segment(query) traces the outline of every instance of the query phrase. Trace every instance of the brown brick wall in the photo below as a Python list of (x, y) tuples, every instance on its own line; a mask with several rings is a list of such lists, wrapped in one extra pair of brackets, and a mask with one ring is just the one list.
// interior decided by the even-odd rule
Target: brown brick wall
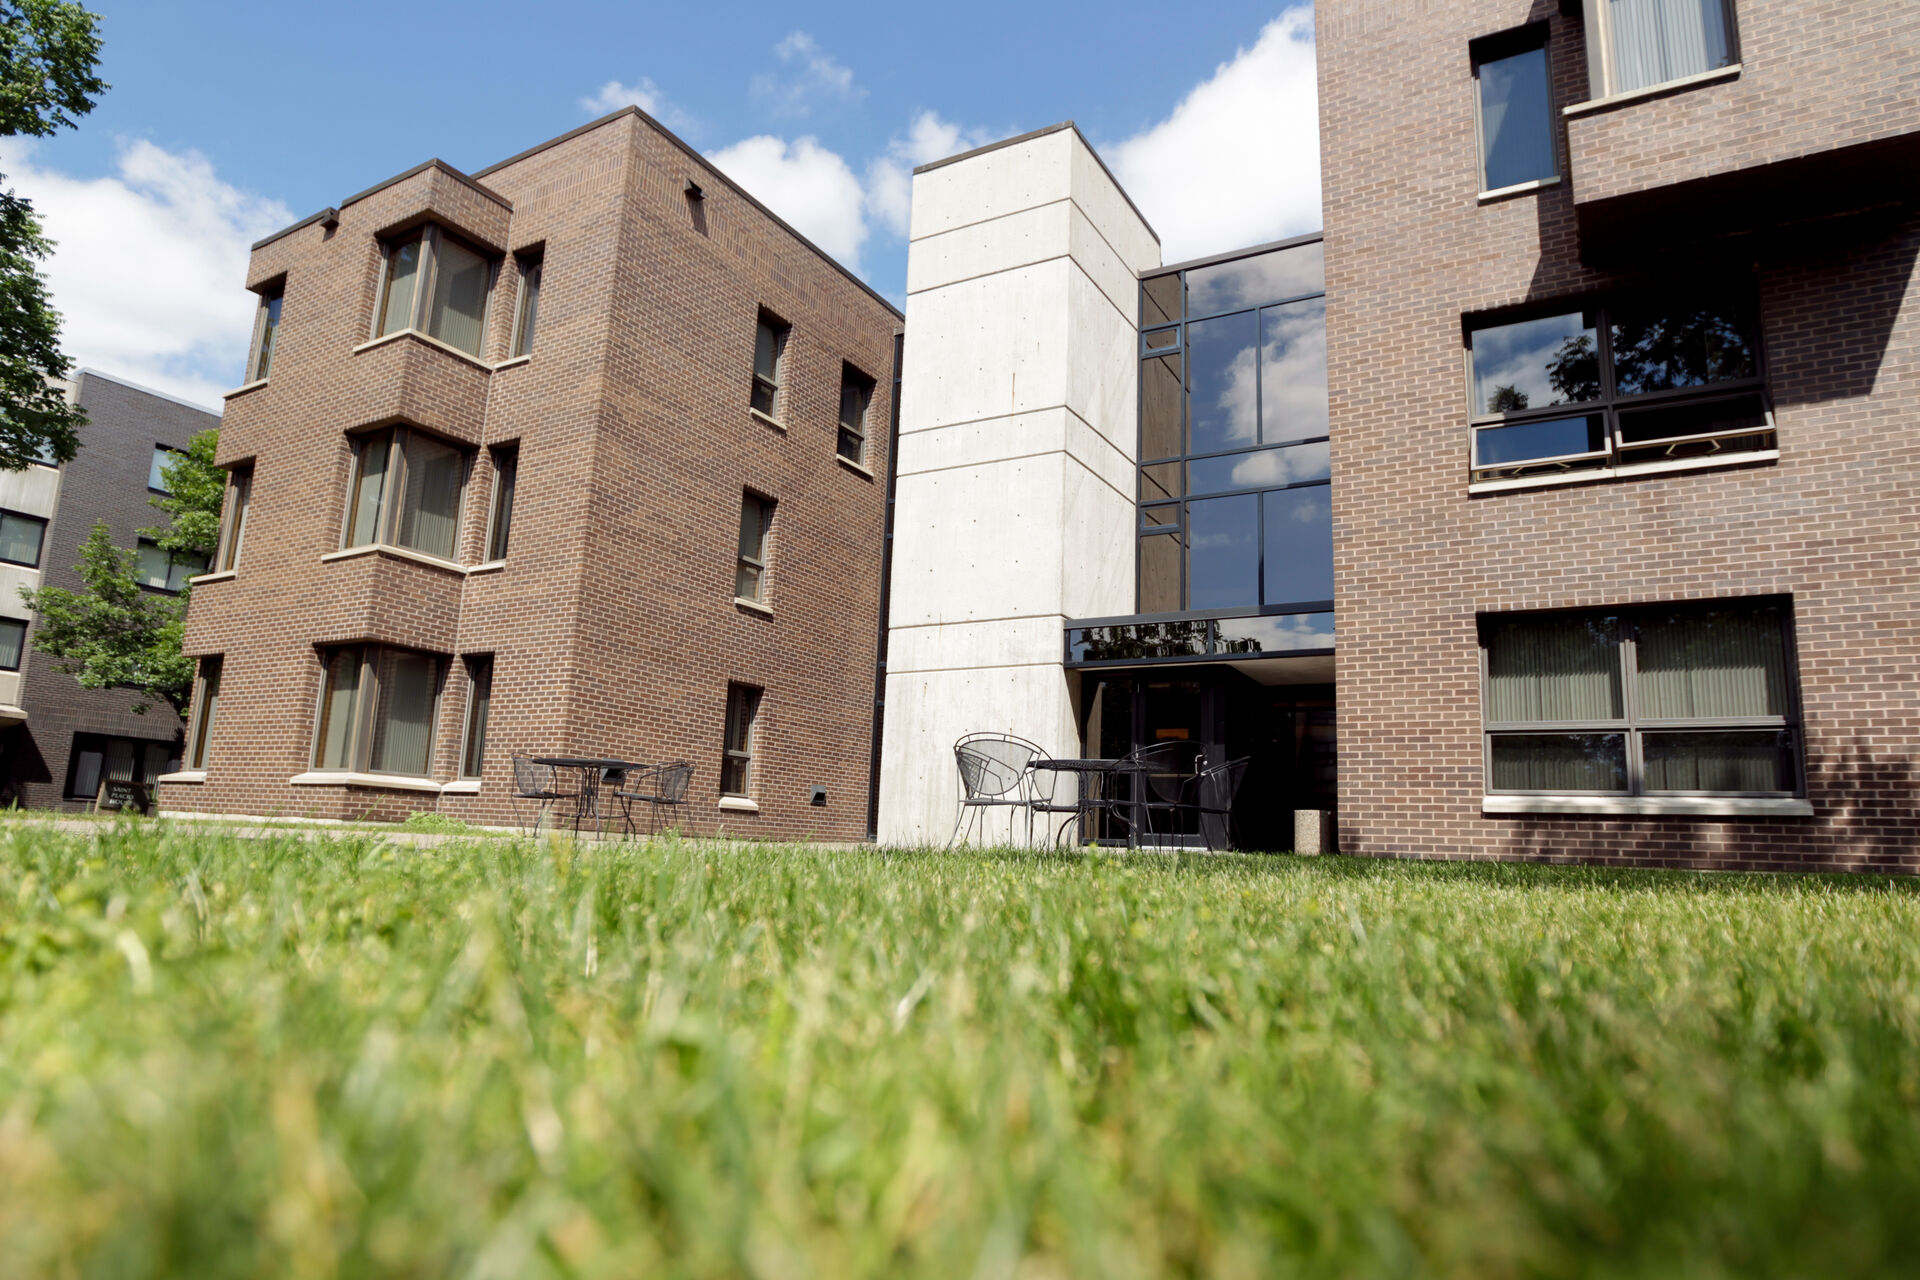
[[(197, 593), (187, 647), (227, 656), (208, 782), (166, 787), (165, 805), (213, 811), (388, 818), (427, 808), (483, 824), (512, 822), (510, 752), (567, 753), (695, 763), (685, 827), (779, 838), (862, 839), (865, 831), (884, 486), (835, 462), (841, 361), (861, 367), (881, 385), (868, 420), (884, 424), (896, 314), (637, 114), (624, 114), (476, 176), (492, 198), (432, 167), (344, 206), (332, 232), (315, 223), (259, 248), (248, 280), (288, 279), (282, 333), (270, 384), (230, 400), (221, 460), (255, 459), (254, 505), (237, 577)], [(308, 765), (321, 672), (316, 645), (360, 638), (496, 660), (483, 789), (478, 796), (288, 785)], [(490, 371), (410, 337), (355, 353), (371, 331), (378, 267), (376, 235), (432, 215), (510, 250), (545, 247), (540, 316), (531, 361)], [(480, 563), (493, 477), (489, 445), (518, 443), (520, 455), (511, 544), (503, 569), (470, 575), (377, 554), (323, 563), (339, 547), (349, 469), (347, 430), (407, 420), (478, 447), (460, 533), (463, 564)], [(727, 681), (766, 688), (756, 748), (755, 815), (717, 810)], [(767, 617), (732, 604), (741, 488), (775, 496)], [(794, 326), (783, 370), (784, 433), (747, 413), (755, 318), (763, 305)], [(440, 705), (434, 778), (455, 776), (467, 692), (465, 669), (455, 661)], [(518, 283), (509, 257), (490, 300), (486, 357), (505, 359)], [(705, 190), (705, 233), (695, 227), (683, 188), (690, 177)], [(868, 463), (884, 478), (886, 433), (875, 431)], [(829, 787), (825, 809), (806, 803), (813, 782)]]
[[(1920, 377), (1920, 311), (1912, 278), (1920, 221), (1910, 209), (1891, 228), (1841, 241), (1812, 231), (1768, 258), (1644, 262), (1641, 277), (1600, 275), (1580, 265), (1574, 206), (1582, 179), (1522, 197), (1479, 205), (1469, 39), (1544, 18), (1552, 23), (1556, 107), (1586, 97), (1583, 33), (1551, 3), (1505, 0), (1383, 5), (1374, 0), (1321, 0), (1318, 10), (1339, 636), (1340, 820), (1342, 847), (1360, 854), (1454, 858), (1516, 857), (1719, 867), (1920, 867), (1913, 785), (1920, 748)], [(1793, 596), (1814, 819), (1483, 818), (1476, 614), (1483, 612), (1770, 594)], [(1782, 458), (1773, 464), (1469, 497), (1463, 315), (1673, 274), (1686, 268), (1755, 279)], [(1830, 26), (1844, 18), (1869, 43), (1914, 12), (1891, 2), (1835, 6), (1809, 41), (1847, 40)], [(1618, 108), (1617, 120), (1650, 107), (1665, 117), (1714, 100), (1711, 89)], [(1687, 174), (1695, 156), (1640, 154), (1640, 182)], [(1794, 82), (1793, 56), (1785, 55), (1751, 86)], [(1755, 48), (1750, 18), (1787, 6), (1740, 4), (1744, 32)]]

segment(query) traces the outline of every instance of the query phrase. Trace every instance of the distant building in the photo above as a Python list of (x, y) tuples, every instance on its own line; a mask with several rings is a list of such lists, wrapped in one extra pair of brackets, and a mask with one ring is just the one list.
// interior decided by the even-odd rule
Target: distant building
[(431, 160), (256, 244), (245, 284), (260, 300), (247, 383), (229, 394), (218, 460), (232, 475), (219, 563), (196, 584), (186, 647), (200, 661), (192, 749), (161, 787), (167, 810), (393, 820), (424, 809), (490, 825), (514, 821), (514, 754), (692, 763), (690, 802), (675, 818), (685, 829), (782, 838), (861, 839), (868, 829), (890, 420), (899, 313), (644, 114), (630, 108), (470, 175)]
[(951, 744), (969, 730), (1014, 732), (1061, 756), (1111, 756), (1169, 738), (1198, 741), (1209, 760), (1251, 760), (1232, 818), (1242, 847), (1288, 847), (1290, 808), (1335, 808), (1343, 848), (1379, 856), (1548, 858), (1735, 868), (1920, 867), (1920, 167), (1920, 7), (1906, 0), (1321, 1), (1316, 5), (1325, 233), (1168, 266), (1148, 225), (1076, 130), (1061, 125), (922, 168), (914, 180), (879, 825), (888, 842), (945, 840), (959, 793)]
[(0, 800), (29, 807), (79, 809), (94, 801), (102, 782), (112, 779), (148, 784), (177, 766), (183, 752), (182, 721), (162, 702), (134, 715), (135, 696), (123, 690), (86, 690), (31, 646), (34, 625), (17, 589), (44, 585), (80, 590), (79, 550), (98, 520), (107, 522), (117, 546), (137, 549), (143, 586), (154, 592), (175, 592), (204, 564), (183, 562), (138, 539), (137, 529), (164, 526), (169, 518), (148, 501), (162, 490), (161, 464), (169, 452), (184, 451), (193, 435), (221, 424), (218, 414), (93, 370), (81, 370), (67, 389), (89, 416), (75, 460), (60, 467), (35, 464), (20, 472), (0, 472), (0, 727)]

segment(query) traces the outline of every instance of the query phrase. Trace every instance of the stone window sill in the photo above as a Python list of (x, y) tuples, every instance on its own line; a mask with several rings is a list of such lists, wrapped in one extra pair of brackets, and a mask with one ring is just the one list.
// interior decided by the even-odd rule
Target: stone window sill
[(501, 560), (494, 560), (467, 568), (465, 571), (469, 576), (481, 574), (498, 572), (504, 569), (507, 561)]
[(1778, 448), (1744, 453), (1669, 460), (1664, 462), (1642, 463), (1558, 474), (1472, 482), (1468, 486), (1469, 496), (1525, 489), (1560, 487), (1647, 475), (1723, 468), (1741, 465), (1778, 462), (1780, 455)]
[(188, 579), (189, 586), (194, 586), (231, 580), (236, 576), (236, 570), (224, 570), (194, 576)]
[(222, 394), (223, 400), (230, 400), (268, 385), (270, 379), (260, 379), (239, 386)]
[(464, 778), (444, 783), (440, 789), (443, 795), (479, 795), (481, 788), (481, 780), (476, 778)]
[(836, 452), (835, 457), (841, 466), (862, 476), (869, 480), (876, 479), (875, 473), (867, 467)]
[(531, 354), (527, 354), (501, 361), (491, 366), (494, 371), (502, 370), (526, 364), (531, 360)]
[(1560, 185), (1562, 180), (1558, 175), (1494, 189), (1481, 191), (1477, 198), (1480, 204), (1486, 204)]
[(741, 597), (735, 597), (733, 602), (737, 607), (757, 613), (769, 618), (774, 616), (773, 610), (762, 602)]
[(783, 434), (787, 433), (787, 426), (780, 421), (754, 408), (749, 407), (749, 415), (755, 420)]
[(344, 771), (310, 771), (290, 778), (288, 784), (298, 786), (331, 786), (440, 793), (444, 790), (443, 784), (425, 778)]
[(1815, 816), (1810, 801), (1799, 798), (1747, 798), (1737, 797), (1488, 795), (1482, 799), (1483, 816), (1525, 815), (1562, 816), (1647, 816), (1743, 818)]
[(171, 773), (158, 775), (155, 779), (156, 783), (187, 784), (204, 784), (207, 780), (209, 773), (205, 770), (184, 770)]
[(351, 354), (356, 355), (381, 346), (404, 339), (411, 338), (425, 345), (447, 353), (486, 372), (491, 372), (495, 366), (469, 353), (416, 329), (406, 329), (368, 341), (352, 349)]
[(1704, 85), (1738, 78), (1742, 70), (1741, 64), (1735, 64), (1633, 90), (1566, 106), (1562, 109), (1564, 118), (1572, 119), (1605, 111), (1612, 108)]
[(758, 803), (748, 797), (727, 795), (720, 797), (717, 808), (723, 811), (749, 813), (758, 813), (759, 809)]
[(365, 546), (350, 548), (322, 555), (321, 562), (327, 563), (376, 554), (391, 558), (413, 562), (462, 575), (472, 572), (467, 566), (408, 549), (387, 544), (370, 544)]

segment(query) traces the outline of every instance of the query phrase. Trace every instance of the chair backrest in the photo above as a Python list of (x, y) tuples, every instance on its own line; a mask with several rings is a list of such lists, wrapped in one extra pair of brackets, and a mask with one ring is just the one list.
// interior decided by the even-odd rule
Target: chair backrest
[(654, 793), (659, 803), (680, 804), (684, 801), (694, 769), (694, 765), (685, 761), (659, 766)]
[(1197, 794), (1199, 807), (1206, 813), (1230, 813), (1235, 796), (1243, 781), (1250, 762), (1250, 756), (1236, 759), (1204, 768), (1199, 776)]
[(1125, 758), (1136, 767), (1131, 771), (1143, 780), (1145, 793), (1139, 798), (1159, 803), (1180, 803), (1199, 768), (1202, 747), (1198, 742), (1176, 739), (1153, 743), (1136, 749)]
[(536, 764), (527, 756), (514, 754), (512, 760), (516, 793), (523, 796), (536, 796), (553, 789), (554, 770), (551, 766)]
[(1011, 735), (982, 733), (967, 735), (955, 744), (956, 762), (968, 800), (995, 799), (1005, 797), (1019, 788), (1030, 763), (1046, 754), (1038, 745)]

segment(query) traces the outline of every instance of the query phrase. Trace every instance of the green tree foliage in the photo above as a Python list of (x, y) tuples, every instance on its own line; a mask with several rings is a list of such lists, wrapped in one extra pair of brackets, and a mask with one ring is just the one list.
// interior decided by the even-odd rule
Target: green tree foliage
[[(191, 693), (195, 662), (181, 652), (189, 590), (175, 596), (150, 591), (141, 586), (135, 552), (113, 546), (110, 528), (97, 522), (81, 549), (82, 559), (76, 568), (85, 586), (78, 592), (59, 587), (21, 588), (21, 599), (41, 616), (34, 634), (34, 649), (55, 658), (55, 668), (74, 676), (84, 688), (128, 688), (139, 696), (132, 710), (141, 714), (158, 701), (184, 716)], [(139, 531), (164, 549), (177, 554), (210, 558), (216, 546), (226, 472), (213, 465), (218, 433), (213, 428), (195, 435), (187, 451), (162, 464), (169, 495), (149, 499), (171, 517), (169, 526)]]
[[(73, 457), (85, 416), (48, 380), (68, 377), (71, 364), (59, 349), (59, 317), (51, 305), (38, 265), (52, 249), (29, 202), (7, 189), (0, 174), (0, 469), (20, 470), (36, 459), (67, 461)], [(50, 135), (90, 111), (107, 85), (94, 74), (100, 48), (97, 17), (70, 0), (0, 0), (0, 137)]]

